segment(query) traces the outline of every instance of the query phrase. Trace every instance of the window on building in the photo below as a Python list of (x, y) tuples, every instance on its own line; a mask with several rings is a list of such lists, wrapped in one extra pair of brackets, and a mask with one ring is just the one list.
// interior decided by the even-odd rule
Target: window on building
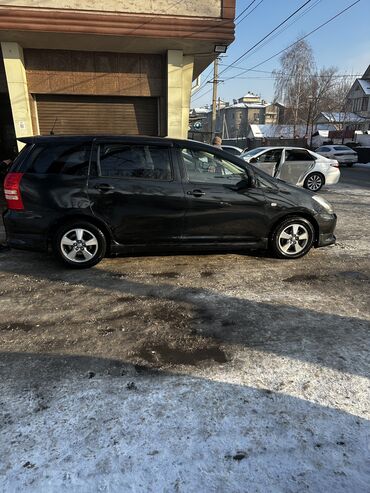
[(361, 111), (367, 111), (368, 107), (368, 99), (370, 98), (366, 97), (363, 97), (362, 100)]

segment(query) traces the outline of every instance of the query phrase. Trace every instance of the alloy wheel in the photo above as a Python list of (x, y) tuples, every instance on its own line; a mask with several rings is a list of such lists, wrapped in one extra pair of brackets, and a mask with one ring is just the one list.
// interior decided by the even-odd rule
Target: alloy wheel
[(89, 262), (97, 253), (99, 245), (98, 240), (92, 232), (82, 228), (76, 228), (70, 230), (63, 235), (60, 241), (60, 248), (62, 253), (65, 258), (72, 262), (79, 263)]
[(283, 229), (280, 233), (278, 237), (278, 241), (279, 247), (284, 254), (288, 256), (291, 255), (296, 255), (302, 252), (306, 247), (309, 241), (310, 237), (309, 231), (303, 224), (297, 223), (291, 223)]
[(321, 176), (318, 174), (312, 174), (307, 178), (306, 185), (307, 183), (307, 188), (312, 191), (316, 191), (320, 190), (323, 184), (323, 180)]

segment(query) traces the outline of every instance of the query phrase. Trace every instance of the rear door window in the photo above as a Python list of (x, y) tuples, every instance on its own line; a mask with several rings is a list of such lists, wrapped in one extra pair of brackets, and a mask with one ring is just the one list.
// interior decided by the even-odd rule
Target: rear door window
[(314, 157), (305, 150), (301, 149), (291, 149), (285, 151), (285, 161), (314, 161), (315, 159)]
[(142, 179), (168, 181), (173, 179), (169, 148), (165, 147), (145, 145), (132, 145), (115, 143), (107, 144), (99, 145), (99, 163), (101, 176), (130, 179)]
[(78, 144), (74, 145), (68, 144), (64, 144), (41, 146), (37, 146), (34, 150), (31, 159), (31, 164), (28, 170), (29, 172), (39, 174), (59, 174), (81, 176), (87, 176), (88, 172), (91, 150), (91, 144)]

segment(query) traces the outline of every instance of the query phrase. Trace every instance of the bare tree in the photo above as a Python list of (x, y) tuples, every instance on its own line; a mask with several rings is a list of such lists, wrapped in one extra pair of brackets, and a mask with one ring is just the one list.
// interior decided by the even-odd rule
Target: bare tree
[(297, 124), (307, 122), (307, 113), (309, 105), (309, 93), (308, 88), (310, 88), (312, 81), (312, 75), (315, 71), (315, 64), (312, 49), (308, 43), (304, 40), (299, 40), (288, 50), (284, 52), (280, 58), (280, 66), (279, 70), (272, 71), (275, 76), (275, 100), (281, 101), (286, 107), (286, 120), (294, 124), (294, 135)]

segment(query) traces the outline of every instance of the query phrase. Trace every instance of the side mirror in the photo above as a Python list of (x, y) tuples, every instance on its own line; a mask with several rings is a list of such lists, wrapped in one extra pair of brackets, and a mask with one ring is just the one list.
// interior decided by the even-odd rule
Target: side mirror
[(240, 192), (248, 188), (254, 187), (256, 184), (255, 178), (252, 176), (250, 177), (248, 177), (244, 178), (234, 185), (229, 186), (227, 187), (235, 191)]
[(253, 164), (253, 163), (257, 163), (258, 161), (258, 159), (254, 157), (250, 159), (249, 162)]

